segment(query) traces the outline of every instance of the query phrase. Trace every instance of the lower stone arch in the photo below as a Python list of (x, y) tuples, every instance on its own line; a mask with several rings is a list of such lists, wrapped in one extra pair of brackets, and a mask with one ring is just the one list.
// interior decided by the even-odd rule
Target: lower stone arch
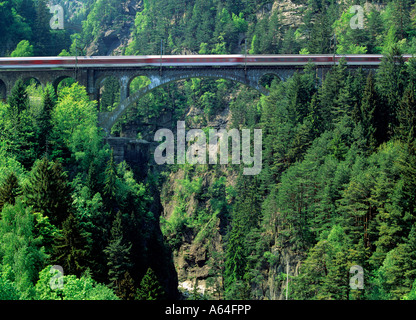
[(259, 85), (260, 85), (265, 88), (270, 88), (273, 82), (278, 82), (282, 81), (281, 77), (277, 74), (272, 72), (265, 72), (259, 79)]
[(5, 82), (1, 79), (0, 80), (0, 100), (4, 102), (6, 102), (7, 98), (7, 87)]
[(43, 85), (41, 81), (38, 78), (32, 76), (28, 77), (22, 78), (23, 83), (27, 86), (34, 84), (36, 84), (36, 86), (42, 86), (43, 88)]
[(75, 78), (71, 76), (67, 75), (65, 75), (60, 77), (59, 77), (53, 81), (52, 85), (56, 93), (58, 93), (59, 89), (63, 86), (69, 86), (76, 82)]

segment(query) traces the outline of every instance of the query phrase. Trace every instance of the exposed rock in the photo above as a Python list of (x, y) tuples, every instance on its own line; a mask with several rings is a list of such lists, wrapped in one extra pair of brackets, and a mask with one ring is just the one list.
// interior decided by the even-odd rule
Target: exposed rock
[(291, 1), (275, 1), (273, 4), (272, 11), (278, 10), (281, 14), (282, 19), (281, 22), (284, 26), (297, 26), (301, 24), (302, 24), (302, 19), (301, 10), (306, 6), (303, 4), (297, 4)]
[(119, 21), (114, 21), (109, 30), (102, 30), (100, 34), (96, 38), (89, 46), (86, 50), (86, 55), (122, 55), (129, 42), (131, 41), (131, 36), (132, 28), (134, 25), (136, 13), (142, 11), (143, 4), (143, 0), (128, 0), (123, 5), (123, 11), (120, 15), (124, 18)]

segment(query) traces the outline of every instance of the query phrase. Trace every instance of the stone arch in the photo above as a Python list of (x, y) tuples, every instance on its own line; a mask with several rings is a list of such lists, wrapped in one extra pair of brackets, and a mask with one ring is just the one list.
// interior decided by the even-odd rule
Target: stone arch
[(76, 79), (72, 76), (68, 75), (64, 75), (55, 79), (52, 84), (56, 93), (57, 93), (62, 86), (67, 86), (71, 85), (76, 82)]
[(199, 69), (190, 71), (185, 69), (181, 70), (167, 70), (162, 73), (151, 70), (129, 78), (128, 85), (138, 76), (144, 76), (148, 78), (150, 82), (146, 87), (141, 88), (132, 94), (126, 95), (126, 99), (120, 101), (120, 103), (112, 112), (101, 112), (99, 115), (99, 122), (101, 127), (108, 133), (110, 132), (112, 127), (128, 109), (132, 107), (136, 101), (148, 93), (159, 87), (163, 86), (176, 81), (194, 78), (205, 78), (224, 79), (244, 84), (257, 90), (266, 95), (269, 93), (266, 89), (259, 84), (259, 74), (251, 72), (248, 69), (246, 73), (243, 69), (232, 70), (210, 69)]
[(258, 81), (259, 83), (262, 87), (269, 88), (274, 80), (278, 82), (282, 81), (281, 77), (278, 74), (274, 72), (265, 72), (259, 79)]
[(121, 89), (122, 87), (122, 83), (120, 78), (113, 74), (107, 74), (98, 78), (95, 83), (95, 94), (98, 105), (100, 111), (104, 112), (107, 110), (112, 110), (114, 104), (119, 104), (126, 97), (122, 97)]
[(29, 76), (31, 77), (22, 78), (24, 84), (26, 88), (26, 92), (28, 96), (29, 100), (32, 105), (40, 105), (42, 102), (42, 95), (43, 93), (44, 83), (42, 83), (40, 79), (34, 76)]
[(4, 102), (7, 100), (7, 89), (6, 82), (1, 79), (0, 80), (0, 100)]
[(135, 74), (129, 78), (128, 82), (127, 83), (127, 97), (129, 97), (131, 93), (133, 93), (140, 89), (150, 85), (151, 81), (148, 76), (144, 75), (142, 73), (138, 74)]
[(34, 83), (37, 85), (35, 86), (42, 86), (43, 88), (43, 84), (37, 77), (33, 76), (28, 76), (30, 77), (26, 77), (22, 78), (23, 81), (26, 86), (28, 86)]

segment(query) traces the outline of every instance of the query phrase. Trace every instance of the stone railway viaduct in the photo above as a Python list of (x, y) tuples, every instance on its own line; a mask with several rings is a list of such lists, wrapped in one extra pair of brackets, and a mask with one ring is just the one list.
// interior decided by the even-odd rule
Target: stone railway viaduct
[[(134, 67), (122, 68), (109, 66), (104, 68), (84, 68), (80, 67), (76, 68), (61, 69), (30, 69), (0, 70), (0, 98), (4, 100), (10, 93), (16, 81), (19, 79), (27, 80), (34, 79), (43, 86), (50, 82), (56, 89), (62, 80), (69, 78), (73, 78), (81, 85), (85, 87), (91, 100), (100, 100), (100, 90), (106, 78), (111, 77), (118, 79), (120, 86), (120, 104), (114, 111), (110, 112), (100, 113), (99, 118), (99, 125), (108, 133), (120, 117), (126, 111), (138, 100), (147, 93), (156, 88), (175, 81), (192, 78), (219, 78), (239, 82), (257, 90), (266, 95), (268, 94), (267, 90), (259, 83), (261, 78), (267, 74), (273, 74), (284, 80), (293, 75), (296, 70), (301, 69), (296, 67), (249, 67), (245, 68), (241, 66), (231, 67), (165, 67), (161, 68), (157, 67)], [(138, 76), (146, 76), (150, 81), (150, 85), (130, 94), (130, 84)]]
[[(5, 100), (10, 93), (17, 79), (29, 80), (34, 78), (43, 87), (49, 82), (57, 89), (60, 82), (67, 78), (72, 78), (85, 88), (91, 100), (100, 101), (100, 90), (106, 78), (111, 77), (118, 79), (120, 86), (120, 104), (111, 112), (100, 112), (99, 117), (99, 124), (107, 134), (107, 141), (114, 147), (115, 155), (119, 160), (123, 159), (127, 150), (138, 149), (132, 144), (137, 143), (130, 139), (114, 138), (110, 137), (111, 129), (125, 112), (138, 100), (152, 90), (159, 87), (175, 81), (192, 78), (218, 78), (239, 82), (257, 90), (263, 94), (268, 95), (268, 91), (260, 84), (262, 77), (268, 74), (272, 74), (284, 81), (297, 71), (302, 70), (304, 66), (240, 66), (215, 67), (211, 66), (154, 67), (97, 67), (55, 68), (37, 69), (29, 67), (11, 70), (5, 69), (0, 69), (0, 99)], [(130, 92), (130, 84), (137, 76), (146, 76), (150, 81), (149, 85), (135, 92)], [(317, 66), (317, 76), (322, 79), (331, 66)]]

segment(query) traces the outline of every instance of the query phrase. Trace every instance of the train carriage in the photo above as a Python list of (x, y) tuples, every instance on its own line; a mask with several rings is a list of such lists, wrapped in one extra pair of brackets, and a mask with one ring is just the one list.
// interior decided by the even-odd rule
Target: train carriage
[[(318, 66), (328, 66), (338, 62), (344, 57), (348, 65), (367, 66), (374, 66), (381, 63), (383, 55), (336, 55), (324, 54), (322, 55), (250, 55), (246, 56), (242, 55), (191, 55), (139, 56), (90, 56), (68, 57), (30, 57), (12, 58), (6, 57), (0, 58), (0, 69), (28, 69), (30, 68), (37, 69), (70, 68), (115, 67), (113, 68), (154, 66), (173, 67), (210, 66), (214, 67), (241, 66), (302, 66), (309, 62), (313, 63)], [(404, 54), (403, 58), (407, 60), (412, 56)]]

